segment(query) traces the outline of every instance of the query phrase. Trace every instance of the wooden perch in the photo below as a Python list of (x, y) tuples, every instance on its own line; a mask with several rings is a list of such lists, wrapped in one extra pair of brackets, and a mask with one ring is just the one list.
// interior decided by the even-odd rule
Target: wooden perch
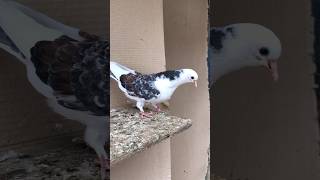
[(164, 112), (156, 114), (151, 118), (141, 118), (138, 112), (134, 110), (128, 109), (112, 109), (110, 112), (110, 136), (111, 140), (110, 145), (110, 150), (111, 166), (153, 145), (159, 143), (165, 139), (170, 137), (189, 128), (192, 124), (191, 120), (168, 115), (169, 114)]

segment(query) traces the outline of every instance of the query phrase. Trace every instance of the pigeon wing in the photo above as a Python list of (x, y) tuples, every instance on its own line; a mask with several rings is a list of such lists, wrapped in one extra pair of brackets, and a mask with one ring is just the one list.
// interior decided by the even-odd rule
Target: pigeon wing
[(131, 96), (146, 99), (144, 100), (149, 100), (157, 97), (160, 93), (160, 92), (154, 85), (154, 83), (156, 79), (156, 77), (152, 75), (143, 75), (139, 73), (136, 74), (130, 73), (120, 76), (120, 78), (121, 86), (125, 89), (126, 89), (128, 94)]
[(37, 76), (41, 79), (42, 82), (50, 86), (53, 90), (59, 104), (67, 108), (75, 109), (81, 111), (85, 110), (91, 112), (96, 115), (106, 115), (108, 109), (106, 100), (108, 91), (107, 93), (109, 83), (107, 83), (107, 72), (109, 53), (109, 43), (106, 41), (98, 40), (93, 36), (83, 41), (78, 41), (68, 37), (69, 36), (62, 36), (52, 41), (39, 41), (31, 50), (31, 60), (35, 67)]

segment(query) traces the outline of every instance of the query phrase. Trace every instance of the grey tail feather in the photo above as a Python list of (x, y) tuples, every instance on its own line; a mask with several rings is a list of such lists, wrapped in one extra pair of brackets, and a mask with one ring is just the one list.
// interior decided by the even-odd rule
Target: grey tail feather
[(24, 59), (25, 57), (24, 55), (15, 44), (5, 32), (0, 25), (0, 43), (5, 45), (9, 47), (11, 48), (9, 49), (11, 49), (18, 54), (20, 54)]

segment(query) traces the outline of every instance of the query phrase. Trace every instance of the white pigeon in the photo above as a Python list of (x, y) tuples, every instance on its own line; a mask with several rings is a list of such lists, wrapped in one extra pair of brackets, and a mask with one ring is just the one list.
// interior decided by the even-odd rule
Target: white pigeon
[(107, 66), (109, 66), (109, 45), (108, 41), (102, 39), (97, 36), (88, 34), (78, 29), (67, 26), (29, 8), (15, 2), (0, 0), (0, 47), (13, 55), (18, 59), (26, 66), (28, 79), (32, 86), (47, 99), (48, 104), (53, 110), (66, 118), (80, 122), (86, 126), (84, 138), (87, 144), (93, 148), (99, 157), (101, 164), (101, 178), (106, 180), (106, 172), (108, 156), (104, 148), (105, 144), (108, 140), (109, 108), (109, 78), (107, 81)]
[(281, 54), (281, 43), (277, 36), (272, 31), (265, 27), (257, 24), (247, 23), (241, 23), (237, 24), (234, 24), (223, 27), (214, 27), (210, 29), (209, 40), (208, 60), (209, 80), (209, 87), (211, 87), (216, 80), (227, 74), (245, 67), (254, 66), (264, 66), (268, 68), (271, 73), (274, 80), (277, 82), (278, 78), (277, 61)]
[(150, 117), (150, 113), (145, 113), (143, 108), (146, 103), (151, 103), (152, 106), (155, 107), (158, 112), (160, 111), (158, 104), (166, 101), (170, 99), (177, 87), (186, 83), (194, 83), (197, 87), (198, 74), (194, 70), (190, 69), (171, 70), (152, 74), (142, 74), (126, 67), (116, 62), (110, 61), (110, 77), (117, 81), (119, 87), (129, 99), (136, 101), (136, 106), (140, 111), (140, 115)]

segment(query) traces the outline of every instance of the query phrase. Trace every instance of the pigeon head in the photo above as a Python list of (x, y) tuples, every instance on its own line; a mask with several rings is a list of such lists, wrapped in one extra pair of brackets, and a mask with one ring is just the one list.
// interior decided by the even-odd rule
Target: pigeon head
[(265, 66), (269, 70), (275, 82), (278, 78), (277, 62), (281, 54), (281, 43), (279, 39), (272, 31), (265, 27), (257, 24), (247, 23), (240, 23), (238, 24), (233, 24), (220, 28), (213, 28), (210, 32), (210, 41), (208, 62), (209, 70), (209, 77), (210, 83), (231, 72), (247, 67)]
[(274, 80), (277, 81), (279, 76), (277, 66), (277, 62), (281, 54), (282, 46), (281, 48), (281, 43), (279, 39), (272, 31), (265, 27), (257, 24), (244, 23), (240, 24), (233, 25), (235, 29), (234, 36), (235, 36), (234, 41), (236, 41), (235, 45), (238, 45), (237, 50), (239, 54), (239, 58), (239, 63), (243, 63), (244, 66), (263, 66), (267, 68), (270, 72)]
[(194, 83), (195, 87), (197, 87), (198, 74), (193, 70), (191, 69), (182, 69), (181, 72), (180, 76), (179, 80), (180, 79), (182, 84), (187, 83)]

